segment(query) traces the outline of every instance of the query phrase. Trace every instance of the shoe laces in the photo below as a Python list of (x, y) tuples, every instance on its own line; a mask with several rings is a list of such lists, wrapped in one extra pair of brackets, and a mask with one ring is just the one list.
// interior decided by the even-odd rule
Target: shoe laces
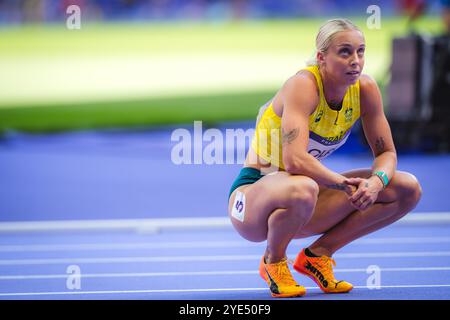
[(295, 286), (298, 284), (297, 283), (294, 279), (289, 269), (288, 264), (289, 261), (286, 259), (274, 264), (270, 264), (272, 265), (271, 271), (275, 268), (275, 274), (270, 274), (273, 279), (278, 283), (282, 283), (283, 285), (290, 286)]

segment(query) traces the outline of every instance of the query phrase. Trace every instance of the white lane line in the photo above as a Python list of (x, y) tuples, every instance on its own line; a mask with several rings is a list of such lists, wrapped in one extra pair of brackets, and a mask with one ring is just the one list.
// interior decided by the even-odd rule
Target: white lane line
[[(81, 274), (81, 278), (118, 278), (141, 277), (166, 277), (189, 276), (217, 276), (230, 275), (234, 276), (243, 275), (257, 275), (259, 271), (251, 270), (232, 270), (228, 271), (214, 271), (192, 272), (160, 272), (138, 273), (108, 273), (86, 274)], [(48, 275), (16, 275), (0, 276), (0, 280), (32, 280), (47, 279), (65, 279), (70, 275), (66, 274), (50, 274)], [(450, 271), (450, 267), (412, 267), (410, 268), (406, 267), (404, 268), (380, 268), (380, 272), (420, 272), (424, 271), (428, 272), (435, 271)], [(356, 268), (352, 269), (334, 269), (334, 273), (366, 273), (367, 269), (365, 268)]]
[(345, 253), (335, 254), (333, 257), (341, 259), (365, 258), (388, 258), (411, 257), (431, 257), (446, 256), (450, 256), (450, 251), (427, 251), (423, 252), (372, 252), (366, 253), (368, 252), (360, 253)]
[[(204, 256), (165, 256), (143, 257), (118, 257), (96, 258), (60, 258), (38, 259), (6, 259), (0, 260), (0, 266), (5, 265), (38, 265), (61, 264), (94, 264), (117, 263), (130, 263), (185, 262), (206, 262), (229, 261), (236, 261), (259, 260), (261, 255), (209, 255)], [(381, 252), (359, 253), (345, 253), (335, 254), (333, 257), (337, 259), (372, 258), (389, 258), (412, 257), (446, 257), (450, 256), (450, 251), (427, 251), (425, 252)], [(298, 253), (289, 253), (288, 256), (294, 256)]]
[[(216, 271), (194, 272), (161, 272), (139, 273), (115, 273), (93, 274), (80, 274), (81, 278), (111, 278), (134, 277), (161, 277), (170, 276), (168, 277), (177, 276), (209, 276), (232, 275), (249, 275), (258, 274), (258, 271), (253, 270), (243, 271), (238, 271)], [(22, 275), (4, 276), (0, 276), (0, 280), (13, 280), (46, 279), (53, 279), (66, 278), (70, 275), (66, 274), (57, 274), (53, 275)]]
[[(157, 243), (153, 242), (147, 243), (108, 243), (100, 244), (96, 243), (84, 244), (61, 244), (25, 245), (0, 245), (0, 252), (25, 252), (66, 251), (84, 251), (107, 250), (128, 250), (151, 249), (172, 249), (205, 248), (221, 248), (244, 247), (264, 247), (265, 243), (254, 243), (241, 240), (235, 241), (202, 241), (180, 242), (165, 242)], [(450, 243), (450, 237), (394, 237), (390, 238), (374, 238), (360, 239), (355, 241), (350, 245), (373, 244), (422, 244), (445, 243)], [(313, 237), (308, 240), (295, 240), (290, 243), (293, 245), (299, 245), (309, 243)]]
[[(231, 222), (228, 217), (209, 217), (193, 218), (172, 218), (150, 219), (85, 220), (44, 221), (0, 222), (0, 233), (39, 232), (84, 231), (130, 231), (152, 233), (164, 231), (184, 231), (221, 229), (232, 230)], [(450, 224), (450, 212), (414, 212), (397, 221), (395, 225)]]
[(356, 240), (351, 244), (415, 244), (446, 243), (450, 243), (450, 237), (388, 237), (384, 238), (369, 238)]
[[(437, 285), (394, 285), (380, 286), (380, 288), (433, 288), (446, 287), (450, 287), (450, 284), (441, 284)], [(356, 286), (353, 288), (360, 289), (368, 289), (368, 287), (366, 286)]]
[(249, 247), (264, 247), (264, 243), (255, 243), (243, 241), (191, 241), (189, 242), (163, 242), (157, 243), (153, 242), (147, 243), (130, 243), (98, 244), (95, 243), (87, 244), (53, 245), (54, 244), (44, 245), (0, 245), (0, 252), (5, 252), (48, 251), (73, 251), (77, 250), (79, 251), (102, 250), (127, 250), (150, 249), (164, 249), (213, 248)]
[[(185, 293), (208, 292), (231, 292), (254, 291), (267, 291), (267, 288), (213, 288), (209, 289), (171, 289), (149, 290), (121, 290), (99, 291), (74, 291), (52, 292), (27, 292), (5, 293), (0, 293), (0, 297), (29, 296), (61, 295), (99, 295), (116, 294), (163, 293)], [(446, 288), (450, 287), (450, 284), (441, 284), (437, 285), (433, 284), (427, 284), (425, 285), (400, 285), (380, 286), (380, 289), (405, 288)], [(370, 290), (367, 286), (355, 286), (354, 289), (365, 289)], [(319, 290), (319, 287), (306, 287), (307, 290)]]

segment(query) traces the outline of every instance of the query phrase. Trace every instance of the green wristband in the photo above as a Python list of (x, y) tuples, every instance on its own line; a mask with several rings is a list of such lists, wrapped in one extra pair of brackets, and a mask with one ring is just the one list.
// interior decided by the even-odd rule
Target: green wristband
[(372, 174), (378, 176), (381, 180), (383, 184), (384, 188), (386, 188), (388, 186), (389, 182), (389, 180), (386, 173), (381, 171), (377, 171)]

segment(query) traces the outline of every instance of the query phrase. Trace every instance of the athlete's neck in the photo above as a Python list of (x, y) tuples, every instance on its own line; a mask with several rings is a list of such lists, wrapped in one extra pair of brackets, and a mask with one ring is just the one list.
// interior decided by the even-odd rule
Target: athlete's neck
[(342, 103), (345, 95), (349, 86), (348, 85), (344, 85), (335, 79), (334, 79), (321, 69), (319, 71), (321, 76), (324, 93), (325, 98), (328, 104), (332, 109), (336, 109), (340, 110), (342, 107)]

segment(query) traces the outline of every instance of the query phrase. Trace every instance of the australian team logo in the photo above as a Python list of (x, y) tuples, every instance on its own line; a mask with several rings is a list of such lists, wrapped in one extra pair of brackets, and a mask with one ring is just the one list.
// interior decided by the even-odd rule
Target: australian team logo
[(345, 118), (345, 122), (351, 122), (353, 118), (353, 109), (351, 108), (347, 108), (344, 114)]

